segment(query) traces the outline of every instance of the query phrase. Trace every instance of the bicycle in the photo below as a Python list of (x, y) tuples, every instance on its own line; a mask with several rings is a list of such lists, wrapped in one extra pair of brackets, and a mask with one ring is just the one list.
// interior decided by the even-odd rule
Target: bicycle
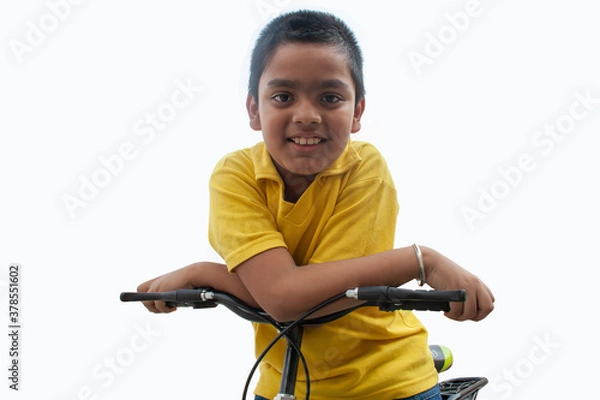
[[(242, 396), (242, 400), (246, 398), (251, 379), (261, 360), (279, 339), (286, 337), (287, 344), (279, 392), (273, 400), (295, 400), (296, 375), (301, 361), (304, 368), (305, 375), (309, 377), (308, 367), (300, 350), (303, 326), (325, 324), (343, 316), (361, 307), (376, 306), (383, 311), (405, 310), (424, 311), (449, 311), (451, 302), (465, 302), (466, 292), (461, 290), (450, 291), (416, 290), (385, 286), (372, 286), (351, 289), (322, 303), (294, 321), (282, 323), (275, 320), (264, 311), (249, 306), (236, 297), (228, 293), (207, 288), (183, 289), (173, 291), (153, 293), (122, 292), (119, 299), (124, 302), (161, 300), (174, 307), (191, 307), (195, 309), (213, 308), (222, 305), (239, 316), (251, 322), (272, 324), (280, 332), (257, 359), (248, 376)], [(475, 400), (479, 392), (489, 381), (484, 377), (452, 378), (438, 383), (444, 400)], [(351, 298), (364, 301), (358, 306), (321, 317), (309, 319), (314, 312), (342, 298)], [(452, 354), (447, 347), (436, 345), (429, 345), (437, 372), (447, 371), (452, 365)], [(310, 379), (306, 380), (306, 400), (310, 398)]]

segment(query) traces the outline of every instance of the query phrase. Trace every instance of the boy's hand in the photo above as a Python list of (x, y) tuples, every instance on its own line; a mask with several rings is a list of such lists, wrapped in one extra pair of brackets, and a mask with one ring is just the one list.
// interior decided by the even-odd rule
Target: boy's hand
[[(224, 291), (237, 297), (252, 307), (258, 308), (259, 306), (242, 283), (237, 275), (229, 272), (225, 264), (210, 262), (197, 262), (176, 270), (140, 284), (137, 289), (138, 292), (146, 292), (150, 293), (159, 292), (166, 292), (181, 289), (190, 289), (202, 287), (209, 287), (218, 290)], [(169, 313), (175, 311), (177, 307), (168, 307), (164, 301), (144, 301), (143, 304), (150, 312), (157, 313)]]
[(476, 276), (436, 251), (429, 248), (422, 247), (426, 276), (426, 281), (428, 285), (437, 290), (458, 290), (462, 289), (466, 290), (467, 296), (465, 303), (451, 303), (451, 309), (444, 314), (449, 318), (460, 321), (470, 320), (479, 321), (483, 319), (493, 311), (495, 299), (493, 294), (489, 288)]
[[(188, 278), (188, 267), (184, 267), (140, 284), (137, 289), (138, 292), (164, 292), (181, 289), (189, 289), (194, 288)], [(168, 307), (164, 301), (144, 301), (143, 304), (150, 312), (157, 313), (169, 313), (175, 311), (177, 307)]]

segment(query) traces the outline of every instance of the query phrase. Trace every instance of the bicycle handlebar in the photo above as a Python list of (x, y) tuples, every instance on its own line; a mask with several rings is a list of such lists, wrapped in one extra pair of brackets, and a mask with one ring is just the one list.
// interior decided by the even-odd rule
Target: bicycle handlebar
[(387, 286), (371, 286), (369, 287), (360, 287), (346, 291), (346, 297), (362, 300), (367, 300), (367, 305), (377, 305), (383, 311), (391, 311), (400, 309), (407, 310), (430, 311), (450, 311), (450, 302), (464, 302), (466, 299), (466, 291), (462, 290), (441, 291), (431, 290), (412, 290)]
[(148, 293), (140, 292), (122, 292), (120, 296), (121, 301), (125, 302), (136, 301), (151, 301), (158, 300), (165, 301), (167, 306), (172, 307), (191, 307), (196, 309), (213, 308), (220, 304), (224, 305), (237, 315), (252, 322), (260, 322), (273, 323), (275, 322), (267, 313), (260, 309), (256, 309), (249, 306), (241, 300), (236, 297), (225, 292), (215, 291), (210, 288), (198, 288), (194, 289), (181, 289), (173, 291)]
[[(442, 291), (430, 290), (415, 290), (386, 286), (370, 286), (368, 287), (360, 287), (346, 291), (345, 297), (367, 301), (353, 308), (314, 319), (304, 321), (308, 324), (322, 324), (338, 318), (358, 308), (365, 306), (378, 306), (381, 311), (407, 310), (428, 311), (449, 311), (451, 302), (465, 302), (467, 293), (463, 290)], [(135, 292), (122, 292), (119, 299), (124, 302), (137, 301), (165, 301), (169, 307), (213, 308), (220, 304), (224, 305), (237, 315), (253, 322), (261, 322), (274, 323), (273, 318), (263, 311), (249, 306), (235, 296), (208, 288), (199, 288), (195, 289), (182, 289), (166, 292), (145, 293)]]
[[(278, 340), (285, 336), (288, 340), (288, 346), (284, 360), (280, 393), (284, 396), (290, 393), (294, 393), (296, 369), (300, 358), (303, 362), (306, 376), (309, 376), (307, 364), (300, 350), (300, 339), (302, 335), (297, 333), (301, 323), (305, 325), (322, 324), (330, 322), (364, 306), (378, 306), (381, 311), (390, 311), (402, 309), (409, 310), (449, 311), (451, 302), (462, 302), (466, 300), (466, 292), (462, 290), (451, 291), (419, 290), (412, 290), (386, 286), (371, 286), (352, 289), (338, 295), (320, 304), (295, 321), (281, 323), (275, 320), (263, 310), (251, 307), (233, 295), (208, 288), (183, 289), (167, 292), (150, 293), (128, 292), (121, 293), (120, 297), (121, 301), (152, 301), (159, 300), (164, 301), (170, 306), (180, 307), (209, 308), (222, 304), (239, 316), (249, 321), (272, 324), (280, 332), (263, 351), (255, 363), (247, 379), (242, 398), (245, 399), (251, 379), (260, 362), (266, 354)], [(317, 318), (307, 319), (313, 312), (327, 305), (344, 297), (363, 301), (363, 303), (351, 308)], [(309, 399), (310, 387), (310, 380), (307, 379), (306, 398)], [(276, 398), (295, 398), (293, 397), (281, 397)]]
[(135, 301), (153, 301), (155, 300), (164, 301), (174, 306), (182, 306), (199, 307), (203, 308), (216, 306), (216, 302), (212, 301), (214, 298), (214, 292), (208, 288), (199, 288), (195, 289), (182, 289), (166, 292), (156, 292), (152, 293), (142, 292), (122, 292), (119, 299), (124, 302)]

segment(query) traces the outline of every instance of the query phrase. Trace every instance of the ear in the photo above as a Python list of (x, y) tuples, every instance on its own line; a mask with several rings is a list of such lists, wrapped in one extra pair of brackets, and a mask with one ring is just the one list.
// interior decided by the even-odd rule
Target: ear
[(356, 106), (354, 112), (351, 130), (351, 133), (355, 133), (359, 131), (361, 129), (361, 125), (360, 120), (365, 109), (365, 98), (363, 97)]
[(248, 93), (246, 102), (246, 106), (249, 118), (249, 123), (251, 128), (256, 131), (260, 131), (262, 129), (258, 110), (259, 112), (258, 104), (253, 95)]

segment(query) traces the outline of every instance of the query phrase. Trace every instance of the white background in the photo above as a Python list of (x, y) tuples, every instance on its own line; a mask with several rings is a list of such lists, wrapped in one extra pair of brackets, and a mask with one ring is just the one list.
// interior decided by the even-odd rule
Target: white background
[[(47, 1), (2, 2), (0, 24), (6, 52), (0, 63), (0, 173), (1, 179), (0, 288), (3, 329), (8, 330), (8, 265), (21, 263), (21, 380), (18, 393), (8, 389), (8, 335), (0, 339), (0, 397), (11, 399), (153, 399), (180, 396), (202, 399), (239, 399), (252, 360), (251, 327), (222, 308), (204, 312), (185, 309), (169, 315), (152, 315), (139, 304), (120, 303), (119, 292), (132, 291), (143, 281), (198, 260), (219, 260), (207, 243), (207, 180), (214, 164), (224, 153), (259, 142), (260, 134), (249, 129), (244, 106), (248, 56), (259, 28), (280, 10), (314, 8), (334, 12), (347, 21), (359, 38), (366, 60), (367, 107), (362, 130), (354, 138), (376, 143), (388, 161), (400, 195), (397, 246), (418, 242), (436, 248), (485, 279), (497, 297), (496, 310), (482, 323), (456, 323), (438, 314), (420, 314), (430, 330), (431, 342), (450, 345), (456, 357), (453, 369), (440, 377), (487, 376), (491, 382), (479, 399), (524, 399), (594, 397), (593, 345), (599, 336), (595, 322), (596, 249), (600, 219), (598, 203), (600, 85), (597, 14), (587, 1), (296, 1), (292, 0), (178, 1)], [(146, 115), (167, 110), (178, 83), (194, 87), (193, 98), (151, 138)], [(105, 178), (97, 192), (70, 214), (64, 196), (79, 197), (83, 179)], [(130, 159), (114, 164), (109, 176), (100, 159), (112, 159), (128, 143)], [(557, 126), (567, 133), (535, 142), (545, 125)], [(528, 170), (514, 171), (522, 157), (529, 157)], [(466, 207), (481, 214), (469, 222), (463, 213)], [(410, 61), (419, 56), (429, 62), (418, 66)], [(577, 96), (590, 98), (585, 105)]]

